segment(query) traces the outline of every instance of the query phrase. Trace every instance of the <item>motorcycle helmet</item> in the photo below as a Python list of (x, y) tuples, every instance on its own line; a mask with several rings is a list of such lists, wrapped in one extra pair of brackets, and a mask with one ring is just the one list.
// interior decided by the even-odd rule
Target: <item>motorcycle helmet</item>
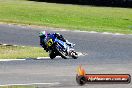
[(39, 37), (46, 36), (46, 32), (44, 31), (43, 31), (39, 33)]
[(60, 36), (60, 33), (57, 32), (56, 34)]

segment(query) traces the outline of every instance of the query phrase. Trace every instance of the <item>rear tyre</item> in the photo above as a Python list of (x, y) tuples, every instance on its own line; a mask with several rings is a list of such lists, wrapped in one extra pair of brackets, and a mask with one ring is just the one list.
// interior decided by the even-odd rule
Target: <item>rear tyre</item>
[(52, 60), (53, 59), (57, 56), (56, 55), (52, 50), (49, 54), (49, 56)]

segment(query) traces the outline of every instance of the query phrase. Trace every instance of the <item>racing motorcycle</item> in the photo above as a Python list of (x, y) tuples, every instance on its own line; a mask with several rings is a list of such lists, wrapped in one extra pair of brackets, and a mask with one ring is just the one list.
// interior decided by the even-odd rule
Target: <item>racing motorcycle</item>
[(73, 48), (66, 44), (66, 42), (64, 42), (58, 39), (52, 35), (52, 36), (49, 37), (45, 40), (47, 40), (46, 44), (49, 49), (49, 55), (51, 59), (53, 59), (57, 56), (61, 56), (62, 58), (67, 59), (68, 57), (72, 57), (73, 59), (77, 59), (78, 58), (78, 54), (77, 53)]

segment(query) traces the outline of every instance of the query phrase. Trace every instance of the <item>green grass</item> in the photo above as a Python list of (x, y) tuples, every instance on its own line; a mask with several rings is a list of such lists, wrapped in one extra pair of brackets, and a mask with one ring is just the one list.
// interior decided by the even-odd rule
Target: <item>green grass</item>
[(25, 58), (32, 58), (43, 57), (48, 56), (48, 52), (47, 54), (43, 49), (44, 48), (34, 47), (25, 46), (27, 47), (16, 46), (18, 47), (14, 46), (4, 46), (0, 45), (0, 59), (10, 59)]
[(84, 6), (74, 5), (69, 5), (57, 4), (53, 4), (41, 2), (37, 2), (22, 0), (0, 0), (0, 20), (1, 22), (18, 23), (26, 24), (39, 25), (52, 27), (56, 27), (69, 29), (74, 30), (74, 29), (79, 30), (91, 31), (104, 32), (116, 32), (129, 34), (132, 33), (132, 9), (128, 8), (121, 8), (103, 7)]

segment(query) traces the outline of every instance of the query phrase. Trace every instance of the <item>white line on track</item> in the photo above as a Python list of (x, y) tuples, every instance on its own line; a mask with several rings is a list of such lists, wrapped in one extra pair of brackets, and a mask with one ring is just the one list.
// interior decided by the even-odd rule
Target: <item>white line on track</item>
[[(97, 34), (110, 35), (118, 35), (116, 36), (125, 35), (132, 35), (132, 34), (126, 34), (116, 33), (106, 32), (102, 32), (90, 31), (83, 31), (77, 30), (73, 30), (72, 31), (72, 32), (77, 32), (86, 33)], [(65, 29), (61, 30), (53, 30), (56, 31), (71, 31), (72, 30), (67, 30), (63, 30)]]
[(5, 46), (9, 44), (1, 44)]
[(124, 35), (126, 34), (116, 33), (113, 35)]
[[(37, 57), (37, 59), (46, 59), (44, 58), (50, 59), (50, 57)], [(85, 56), (83, 53), (79, 52), (77, 52), (78, 54), (78, 56)], [(61, 56), (57, 56), (56, 58), (61, 58)]]
[(61, 83), (57, 82), (52, 82), (54, 83), (29, 83), (17, 84), (2, 84), (4, 85), (1, 84), (0, 86), (19, 86), (17, 85), (21, 86), (32, 85), (59, 85)]
[(106, 32), (101, 33), (104, 34), (111, 34), (113, 33)]
[[(28, 59), (0, 59), (0, 62), (4, 62), (13, 61), (23, 61)], [(34, 59), (35, 60), (50, 59), (50, 57), (36, 57), (38, 58)], [(78, 54), (78, 56), (85, 56), (87, 54), (80, 53), (82, 52), (77, 52)], [(58, 58), (62, 58), (59, 56), (55, 57)], [(33, 59), (32, 58), (32, 60), (33, 60)]]
[(86, 56), (82, 53), (80, 52), (77, 52), (78, 54), (78, 56)]
[(97, 34), (110, 35), (118, 35), (116, 36), (121, 35), (132, 35), (130, 34), (126, 34), (116, 33), (106, 32), (102, 32), (90, 31), (84, 31), (76, 30), (72, 32), (83, 32), (87, 33), (96, 34), (97, 32)]
[[(46, 27), (42, 26), (32, 25), (18, 24), (14, 23), (10, 23), (0, 22), (0, 24), (6, 24), (10, 26), (18, 26), (24, 28), (30, 27), (31, 28), (48, 28), (52, 30), (53, 31), (66, 31), (79, 32), (92, 33), (104, 34), (107, 35), (105, 34), (111, 35), (109, 34), (118, 36), (123, 35), (128, 35), (132, 36), (132, 34), (125, 34), (117, 33), (103, 32), (89, 31), (73, 30), (70, 30), (59, 28)], [(130, 27), (131, 29), (131, 26)]]
[[(40, 59), (50, 59), (50, 57), (37, 57), (38, 61)], [(60, 58), (60, 56), (55, 57), (58, 58)]]
[[(116, 33), (106, 32), (102, 32), (90, 31), (84, 31), (76, 30), (72, 30), (72, 31), (72, 32), (76, 32), (87, 33), (96, 34), (97, 32), (97, 34), (110, 35), (118, 35), (116, 36), (121, 35), (130, 35), (131, 37), (132, 34), (126, 34)], [(58, 29), (52, 31), (71, 31), (71, 30), (59, 29), (57, 30)]]
[(23, 61), (27, 59), (25, 59), (0, 59), (0, 61)]
[[(95, 31), (89, 31), (91, 32), (87, 32), (89, 33), (99, 33)], [(84, 31), (86, 32), (88, 31)]]

